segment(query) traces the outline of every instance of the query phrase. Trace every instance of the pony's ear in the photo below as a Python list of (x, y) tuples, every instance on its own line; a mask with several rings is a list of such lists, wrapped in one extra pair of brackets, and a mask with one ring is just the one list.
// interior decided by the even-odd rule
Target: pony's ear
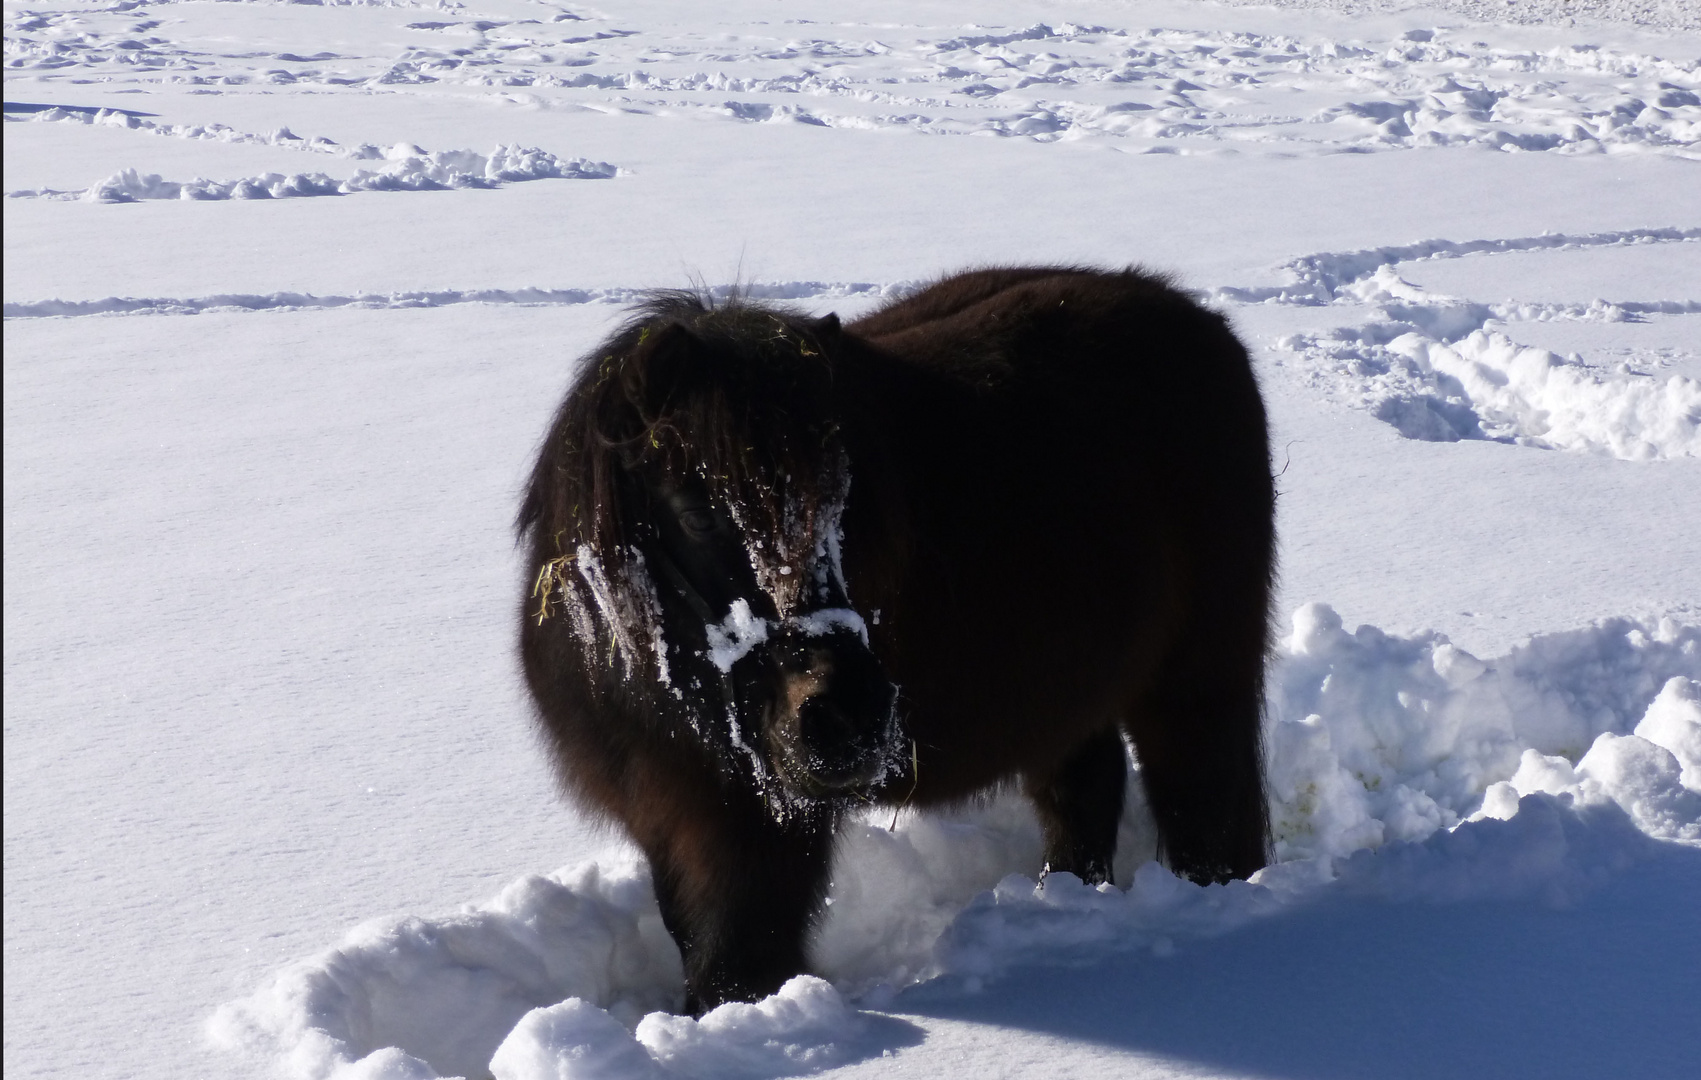
[(836, 346), (842, 334), (842, 328), (840, 320), (836, 313), (831, 312), (811, 322), (811, 332), (822, 345), (828, 348)]

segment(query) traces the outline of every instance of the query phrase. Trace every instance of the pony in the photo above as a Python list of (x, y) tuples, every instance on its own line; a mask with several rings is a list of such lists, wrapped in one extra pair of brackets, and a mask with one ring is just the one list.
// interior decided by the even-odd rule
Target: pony
[(1246, 351), (1225, 322), (1156, 275), (1134, 268), (1020, 267), (971, 270), (946, 277), (848, 324), (737, 296), (719, 303), (690, 292), (657, 292), (581, 363), (537, 455), (517, 522), (530, 561), (520, 615), (520, 661), (562, 788), (586, 813), (618, 824), (649, 859), (662, 919), (682, 953), (688, 1011), (765, 996), (808, 967), (808, 935), (823, 909), (837, 829), (850, 813), (868, 807), (949, 807), (1003, 784), (1020, 784), (1044, 831), (1044, 872), (1108, 881), (1132, 750), (1169, 867), (1199, 883), (1245, 877), (1267, 863), (1270, 839), (1260, 730), (1275, 542), (1266, 413)]

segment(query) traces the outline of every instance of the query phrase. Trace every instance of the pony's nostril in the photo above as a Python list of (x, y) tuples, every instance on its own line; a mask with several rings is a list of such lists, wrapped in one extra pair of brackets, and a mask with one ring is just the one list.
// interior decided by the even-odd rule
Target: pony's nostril
[(831, 702), (819, 696), (812, 696), (804, 701), (798, 709), (799, 731), (805, 746), (819, 753), (840, 750), (856, 740), (856, 727), (852, 720), (840, 709)]
[(877, 767), (876, 741), (854, 712), (846, 710), (840, 703), (819, 694), (804, 700), (797, 708), (797, 738), (791, 749), (792, 757), (802, 769), (801, 779), (805, 787), (819, 794), (848, 791), (867, 783)]

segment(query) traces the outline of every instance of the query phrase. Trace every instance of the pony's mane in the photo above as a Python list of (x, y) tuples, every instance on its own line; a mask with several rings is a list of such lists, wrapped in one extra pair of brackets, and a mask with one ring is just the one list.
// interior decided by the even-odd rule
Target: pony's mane
[(615, 579), (632, 558), (631, 475), (697, 476), (731, 510), (747, 537), (772, 538), (774, 560), (806, 561), (825, 521), (843, 502), (848, 476), (834, 408), (833, 363), (827, 339), (837, 323), (822, 324), (788, 308), (751, 302), (737, 293), (720, 302), (700, 291), (658, 291), (634, 309), (631, 317), (583, 361), (545, 440), (516, 523), (522, 539), (529, 533), (540, 562), (572, 560), (588, 550)]

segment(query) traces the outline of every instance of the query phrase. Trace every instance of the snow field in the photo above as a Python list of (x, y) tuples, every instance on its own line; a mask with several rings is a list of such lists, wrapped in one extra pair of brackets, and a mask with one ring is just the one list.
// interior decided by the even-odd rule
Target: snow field
[(1572, 153), (1643, 152), (1690, 156), (1701, 119), (1695, 62), (1595, 46), (1509, 47), (1479, 40), (1476, 26), (1415, 28), (1368, 39), (1128, 25), (1121, 10), (1111, 25), (1054, 18), (1021, 26), (964, 26), (944, 8), (920, 11), (929, 22), (858, 26), (845, 38), (826, 9), (775, 27), (760, 4), (735, 6), (722, 17), (732, 34), (694, 27), (645, 28), (641, 6), (625, 14), (555, 9), (549, 17), (526, 3), (497, 3), (481, 19), (453, 12), (405, 23), (353, 11), (327, 12), (324, 20), (349, 34), (336, 52), (277, 47), (289, 36), (234, 54), (219, 29), (230, 13), (178, 4), (168, 24), (142, 10), (14, 12), (7, 26), (11, 72), (153, 80), (220, 93), (249, 86), (307, 89), (483, 88), (544, 100), (639, 113), (674, 110), (751, 123), (795, 123), (859, 130), (898, 129), (941, 135), (976, 134), (1037, 139), (1111, 139), (1136, 152), (1196, 152), (1220, 147), (1372, 150), (1443, 146)]
[(697, 1020), (677, 1016), (682, 976), (639, 860), (620, 859), (517, 880), (493, 900), (445, 917), (366, 925), (332, 951), (285, 969), (258, 993), (221, 1008), (208, 1029), (219, 1044), (312, 1080), (401, 1080), (454, 1075), (516, 1080), (555, 1078), (769, 1077), (807, 1074), (910, 1044), (910, 1026), (857, 1009), (906, 1011), (907, 993), (974, 993), (1015, 970), (1100, 963), (1106, 953), (1170, 956), (1190, 941), (1223, 934), (1275, 914), (1344, 898), (1361, 903), (1516, 901), (1571, 907), (1669, 842), (1701, 848), (1701, 627), (1612, 620), (1581, 630), (1541, 637), (1486, 663), (1435, 634), (1401, 639), (1367, 626), (1349, 634), (1326, 604), (1299, 608), (1272, 681), (1267, 740), (1277, 862), (1247, 882), (1199, 888), (1151, 861), (1156, 839), (1135, 772), (1119, 843), (1119, 885), (1088, 888), (1068, 874), (1036, 880), (1008, 869), (1040, 862), (1039, 830), (1021, 798), (1004, 793), (951, 815), (871, 815), (847, 827), (814, 956), (820, 977), (800, 976), (763, 1003), (726, 1005)]
[[(1701, 229), (1663, 229), (1461, 242), (1436, 240), (1397, 248), (1313, 254), (1292, 260), (1282, 268), (1292, 281), (1282, 286), (1217, 286), (1197, 294), (1232, 313), (1247, 304), (1372, 311), (1369, 322), (1280, 337), (1273, 344), (1314, 388), (1369, 412), (1408, 438), (1447, 442), (1470, 438), (1642, 460), (1701, 456), (1701, 377), (1659, 371), (1660, 364), (1701, 357), (1695, 350), (1665, 350), (1648, 372), (1621, 362), (1614, 371), (1573, 352), (1569, 357), (1519, 343), (1506, 333), (1524, 323), (1626, 324), (1665, 320), (1701, 326), (1701, 298), (1688, 296), (1654, 301), (1592, 299), (1580, 304), (1511, 300), (1493, 303), (1429, 292), (1398, 275), (1402, 267), (1428, 261), (1574, 253), (1672, 245), (1701, 255)], [(527, 289), (442, 290), (347, 296), (279, 294), (163, 298), (110, 297), (84, 301), (7, 302), (7, 318), (113, 313), (182, 314), (226, 310), (437, 306), (462, 303), (508, 303), (545, 306), (636, 302), (641, 289)], [(738, 290), (757, 299), (862, 305), (907, 292), (916, 282), (792, 282), (713, 286), (715, 296)], [(452, 170), (440, 184), (419, 170), (418, 148), (401, 144), (388, 153), (398, 161), (394, 187), (369, 190), (418, 190), (407, 177), (438, 187), (469, 186), (454, 179), (474, 175)], [(112, 201), (163, 196), (157, 180), (128, 173), (111, 181)], [(430, 158), (461, 161), (495, 179), (536, 178), (501, 172), (503, 147), (490, 158), (462, 151)], [(361, 172), (337, 191), (359, 190), (360, 177), (390, 176)], [(229, 186), (214, 185), (208, 198), (232, 197)]]
[[(1688, 158), (1701, 131), (1701, 81), (1695, 62), (1591, 45), (1536, 48), (1475, 40), (1474, 26), (1407, 29), (1381, 39), (1088, 24), (1054, 19), (1014, 29), (941, 25), (860, 27), (874, 37), (819, 37), (831, 24), (798, 18), (794, 37), (747, 13), (727, 12), (733, 34), (634, 28), (635, 18), (558, 9), (546, 19), (522, 0), (500, 0), (495, 18), (444, 17), (401, 23), (378, 7), (331, 7), (314, 23), (266, 19), (261, 42), (230, 33), (231, 14), (212, 4), (173, 4), (168, 19), (142, 8), (7, 12), (7, 78), (156, 84), (206, 96), (288, 92), (392, 92), (398, 87), (498, 92), (530, 107), (948, 135), (973, 134), (1047, 141), (1099, 140), (1133, 153), (1367, 152), (1425, 147), (1567, 153), (1643, 153)], [(106, 95), (112, 106), (10, 102), (6, 122), (114, 125), (140, 134), (298, 149), (355, 160), (389, 157), (391, 164), (338, 179), (321, 172), (267, 173), (233, 179), (168, 177), (131, 166), (74, 189), (18, 188), (7, 197), (85, 198), (97, 201), (310, 197), (367, 191), (434, 190), (548, 177), (599, 178), (615, 175), (617, 165), (507, 144), (487, 155), (338, 141), (281, 127), (260, 135), (222, 123), (163, 123)], [(327, 25), (340, 48), (310, 50), (293, 39), (327, 41)]]

